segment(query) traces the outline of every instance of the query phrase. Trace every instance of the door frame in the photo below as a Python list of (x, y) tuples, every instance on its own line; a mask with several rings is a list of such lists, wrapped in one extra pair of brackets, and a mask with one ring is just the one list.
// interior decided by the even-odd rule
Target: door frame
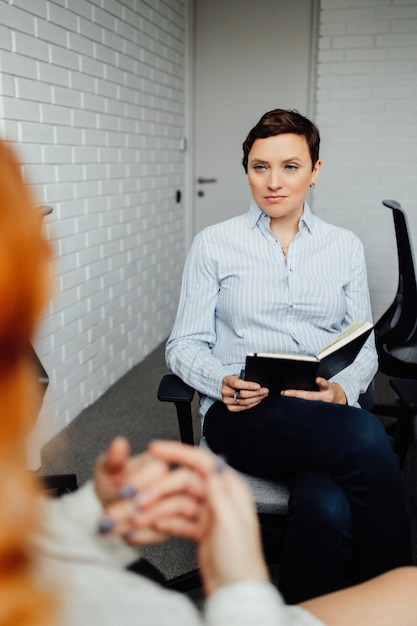
[(184, 126), (185, 134), (185, 207), (184, 213), (185, 225), (185, 235), (184, 239), (185, 253), (187, 253), (193, 240), (195, 227), (194, 184), (195, 173), (194, 168), (195, 156), (195, 105), (194, 96), (195, 82), (194, 78), (195, 62), (195, 17), (194, 0), (186, 0), (185, 31), (185, 122)]

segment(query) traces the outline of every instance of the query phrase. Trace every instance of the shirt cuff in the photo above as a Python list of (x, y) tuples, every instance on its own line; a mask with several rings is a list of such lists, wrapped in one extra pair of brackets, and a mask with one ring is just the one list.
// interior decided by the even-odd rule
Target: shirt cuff
[(351, 406), (358, 406), (358, 390), (356, 385), (351, 383), (347, 377), (342, 377), (338, 378), (333, 378), (329, 381), (334, 382), (340, 385), (344, 392), (347, 400), (347, 404)]
[(66, 519), (71, 521), (72, 526), (76, 528), (78, 533), (83, 529), (85, 535), (94, 539), (95, 543), (101, 547), (109, 558), (121, 565), (125, 566), (133, 562), (138, 559), (140, 555), (138, 547), (129, 545), (120, 537), (111, 535), (105, 536), (99, 535), (97, 531), (98, 522), (103, 512), (103, 508), (101, 502), (96, 494), (93, 482), (89, 481), (77, 490), (77, 491), (49, 501), (49, 506), (59, 514), (65, 515)]

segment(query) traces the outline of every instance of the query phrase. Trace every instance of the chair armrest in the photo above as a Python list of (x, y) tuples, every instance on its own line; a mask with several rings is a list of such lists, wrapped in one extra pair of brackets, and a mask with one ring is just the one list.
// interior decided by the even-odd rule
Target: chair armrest
[(194, 396), (195, 390), (174, 374), (166, 374), (162, 379), (160, 383), (157, 396), (160, 401), (165, 402), (173, 402), (176, 408), (181, 441), (194, 446), (194, 439), (192, 421), (192, 414), (191, 403)]
[(195, 390), (174, 374), (166, 374), (161, 380), (158, 391), (158, 400), (166, 402), (180, 402), (191, 403), (194, 396)]
[(374, 378), (370, 383), (366, 391), (360, 395), (358, 401), (361, 408), (370, 412), (373, 412), (375, 405), (375, 389)]

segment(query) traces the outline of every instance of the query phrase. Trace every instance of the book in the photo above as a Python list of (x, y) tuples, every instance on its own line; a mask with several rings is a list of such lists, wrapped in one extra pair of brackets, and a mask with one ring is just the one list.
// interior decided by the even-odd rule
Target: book
[(315, 382), (317, 376), (329, 379), (348, 366), (354, 361), (373, 329), (373, 324), (358, 318), (339, 335), (327, 345), (316, 355), (273, 353), (251, 353), (246, 356), (244, 380), (256, 382), (269, 389), (271, 394), (279, 394), (282, 389), (295, 389), (312, 390), (317, 389)]

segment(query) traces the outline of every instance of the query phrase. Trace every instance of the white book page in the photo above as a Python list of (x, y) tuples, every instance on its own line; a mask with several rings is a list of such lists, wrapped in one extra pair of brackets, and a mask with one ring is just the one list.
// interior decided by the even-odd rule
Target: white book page
[(334, 352), (339, 348), (345, 345), (362, 334), (367, 330), (373, 327), (373, 324), (362, 319), (356, 320), (350, 325), (339, 335), (318, 353), (319, 360)]
[(246, 356), (251, 356), (280, 359), (298, 360), (305, 361), (316, 362), (318, 361), (317, 357), (309, 355), (298, 354), (292, 353), (250, 353)]

